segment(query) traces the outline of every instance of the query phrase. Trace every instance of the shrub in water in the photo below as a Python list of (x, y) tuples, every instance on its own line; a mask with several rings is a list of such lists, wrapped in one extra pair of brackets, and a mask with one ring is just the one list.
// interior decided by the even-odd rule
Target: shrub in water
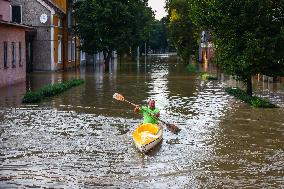
[(36, 92), (34, 92), (28, 91), (24, 96), (22, 101), (25, 103), (33, 103), (38, 102), (42, 99), (42, 95)]
[(31, 103), (38, 102), (42, 99), (46, 97), (51, 97), (61, 93), (75, 86), (77, 86), (84, 83), (84, 80), (80, 79), (72, 79), (74, 80), (65, 81), (61, 83), (55, 84), (50, 84), (43, 87), (38, 91), (36, 92), (32, 92), (30, 91), (25, 94), (22, 101), (25, 103)]
[(201, 76), (202, 80), (217, 80), (219, 79), (215, 76), (211, 75), (206, 72), (202, 72), (204, 73), (201, 73)]
[(242, 90), (238, 88), (229, 88), (231, 87), (225, 89), (225, 91), (229, 94), (236, 97), (237, 98), (249, 104), (254, 107), (259, 108), (273, 108), (278, 107), (274, 105), (267, 100), (256, 96), (252, 96), (252, 97), (246, 94), (245, 91)]
[(197, 73), (197, 66), (193, 64), (188, 64), (186, 67), (189, 72), (192, 73)]

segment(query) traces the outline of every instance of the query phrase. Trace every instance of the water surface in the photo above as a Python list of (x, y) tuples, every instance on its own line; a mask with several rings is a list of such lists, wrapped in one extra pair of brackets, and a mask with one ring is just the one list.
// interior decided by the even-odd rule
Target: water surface
[[(184, 65), (175, 58), (153, 57), (146, 62), (125, 62), (113, 64), (109, 72), (105, 72), (101, 66), (91, 67), (75, 71), (50, 73), (35, 73), (28, 75), (27, 83), (0, 89), (1, 98), (0, 103), (0, 188), (188, 188), (284, 188), (284, 110), (284, 94), (281, 83), (272, 84), (268, 82), (256, 79), (254, 83), (254, 90), (257, 94), (269, 99), (281, 107), (276, 109), (255, 109), (228, 95), (223, 91), (226, 86), (239, 86), (240, 84), (217, 71), (214, 67), (199, 66), (219, 76), (219, 81), (203, 81), (197, 74), (189, 74)], [(157, 107), (161, 109), (161, 119), (168, 122), (177, 124), (182, 130), (177, 136), (165, 130), (163, 142), (147, 155), (139, 153), (133, 144), (131, 134), (137, 124), (141, 122), (141, 115), (134, 113), (131, 105), (113, 100), (112, 95), (116, 92), (121, 93), (130, 101), (140, 105), (146, 104), (149, 99), (155, 99)], [(74, 88), (56, 97), (46, 99), (39, 103), (30, 105), (21, 104), (21, 98), (27, 89), (35, 90), (48, 83), (54, 83), (73, 78), (81, 78), (86, 80), (85, 84)]]

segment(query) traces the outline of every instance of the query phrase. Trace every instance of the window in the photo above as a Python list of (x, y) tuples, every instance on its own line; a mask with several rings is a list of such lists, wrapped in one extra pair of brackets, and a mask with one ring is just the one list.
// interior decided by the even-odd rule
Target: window
[(68, 61), (71, 61), (71, 41), (68, 41)]
[(7, 68), (8, 66), (8, 47), (7, 42), (4, 42), (4, 67)]
[(16, 43), (12, 42), (12, 67), (15, 67), (16, 65), (16, 63), (15, 58), (16, 60), (15, 54), (16, 56), (15, 49), (15, 44)]
[(11, 5), (12, 11), (12, 22), (15, 22), (21, 24), (22, 22), (22, 8), (21, 6), (17, 6), (13, 5), (12, 7)]
[(58, 27), (62, 27), (61, 20), (61, 18), (58, 18)]
[(22, 46), (20, 41), (19, 44), (19, 66), (22, 66)]
[(85, 51), (84, 53), (81, 49), (80, 55), (81, 53), (81, 59), (82, 61), (86, 60), (85, 57)]
[(74, 11), (73, 7), (72, 3), (73, 5), (72, 0), (69, 4), (69, 9), (67, 15), (67, 20), (68, 24), (67, 22), (68, 28), (68, 29), (72, 29), (75, 25), (75, 20), (73, 11)]
[(73, 38), (72, 43), (71, 52), (72, 50), (71, 55), (72, 62), (73, 61), (75, 61), (75, 51), (76, 53), (75, 48), (75, 38)]
[(58, 36), (58, 63), (61, 63), (62, 61), (62, 36)]
[(69, 10), (67, 14), (69, 15), (67, 15), (68, 19), (68, 29), (71, 29), (72, 27), (72, 23), (71, 19), (72, 21), (71, 14), (71, 10)]

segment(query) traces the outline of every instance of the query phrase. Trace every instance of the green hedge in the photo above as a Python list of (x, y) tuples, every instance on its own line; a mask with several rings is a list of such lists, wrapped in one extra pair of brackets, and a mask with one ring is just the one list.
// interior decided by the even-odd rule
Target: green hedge
[(204, 72), (200, 74), (202, 79), (205, 80), (218, 80), (218, 77), (216, 76), (211, 75), (206, 72)]
[(40, 102), (43, 98), (47, 97), (51, 97), (66, 91), (72, 87), (80, 85), (84, 83), (84, 80), (80, 79), (75, 79), (71, 80), (65, 81), (64, 82), (56, 84), (50, 84), (45, 86), (41, 88), (37, 91), (36, 92), (28, 91), (24, 96), (22, 100), (23, 103), (33, 103)]
[(198, 71), (198, 69), (196, 65), (192, 64), (188, 64), (186, 67), (187, 70), (191, 73), (197, 73)]
[(267, 100), (256, 96), (250, 96), (246, 94), (246, 92), (238, 88), (233, 88), (230, 87), (225, 89), (225, 91), (229, 94), (249, 104), (254, 107), (259, 108), (275, 108), (278, 106), (276, 106)]

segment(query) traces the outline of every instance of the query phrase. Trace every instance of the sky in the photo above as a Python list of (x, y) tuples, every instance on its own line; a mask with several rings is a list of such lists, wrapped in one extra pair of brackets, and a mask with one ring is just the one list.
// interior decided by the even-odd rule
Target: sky
[(151, 8), (155, 11), (155, 18), (159, 20), (163, 17), (166, 16), (166, 13), (164, 8), (165, 4), (165, 0), (149, 0), (148, 3)]

